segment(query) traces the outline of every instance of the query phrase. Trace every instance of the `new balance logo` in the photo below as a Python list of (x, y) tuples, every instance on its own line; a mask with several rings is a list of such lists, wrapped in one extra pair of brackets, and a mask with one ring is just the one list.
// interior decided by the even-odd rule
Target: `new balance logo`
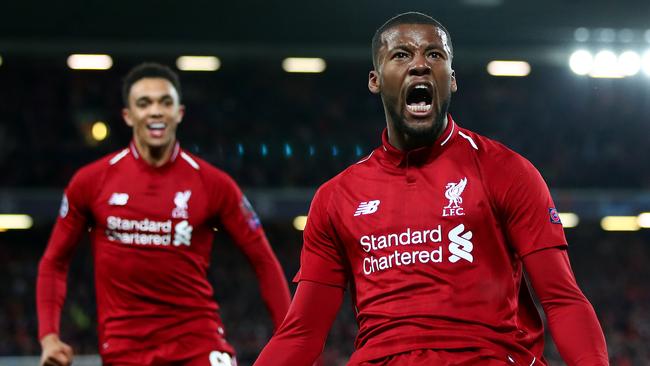
[(354, 216), (357, 216), (371, 214), (376, 212), (380, 203), (380, 200), (371, 200), (373, 201), (362, 202), (360, 203), (355, 212)]
[(473, 260), (473, 256), (471, 253), (473, 249), (473, 245), (471, 241), (473, 235), (471, 231), (463, 232), (465, 228), (463, 224), (460, 224), (449, 231), (448, 238), (451, 242), (449, 245), (449, 252), (453, 254), (449, 258), (450, 262), (455, 263), (462, 259), (466, 260), (471, 263)]
[(122, 206), (126, 205), (130, 196), (126, 193), (113, 193), (109, 199), (108, 203), (109, 205)]

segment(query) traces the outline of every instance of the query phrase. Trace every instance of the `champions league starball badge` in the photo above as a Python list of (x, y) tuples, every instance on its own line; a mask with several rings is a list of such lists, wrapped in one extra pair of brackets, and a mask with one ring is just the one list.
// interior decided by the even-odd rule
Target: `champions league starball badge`
[(558, 212), (556, 208), (549, 208), (549, 212), (550, 218), (551, 223), (557, 224), (561, 224), (561, 219)]
[(69, 203), (66, 195), (64, 194), (62, 198), (61, 205), (60, 204), (59, 214), (61, 218), (65, 218), (67, 216), (69, 209)]
[(240, 205), (243, 214), (246, 219), (249, 226), (253, 231), (260, 227), (261, 223), (251, 204), (246, 196), (242, 196), (242, 199)]

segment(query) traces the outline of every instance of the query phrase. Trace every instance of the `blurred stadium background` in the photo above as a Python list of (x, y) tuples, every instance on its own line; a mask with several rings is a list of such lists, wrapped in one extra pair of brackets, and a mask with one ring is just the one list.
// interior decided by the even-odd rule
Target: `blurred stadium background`
[[(127, 69), (143, 61), (159, 61), (180, 69), (187, 115), (178, 133), (183, 146), (231, 174), (244, 188), (262, 218), (269, 237), (290, 279), (296, 273), (301, 242), (300, 216), (306, 214), (314, 188), (376, 147), (384, 121), (380, 100), (367, 91), (367, 74), (371, 67), (369, 41), (379, 23), (400, 11), (417, 10), (431, 14), (449, 27), (455, 47), (454, 65), (460, 89), (453, 97), (451, 111), (459, 124), (502, 142), (527, 157), (541, 170), (553, 192), (565, 225), (574, 268), (579, 283), (595, 307), (606, 334), (612, 366), (650, 365), (650, 96), (650, 1), (548, 0), (542, 3), (528, 0), (378, 1), (283, 2), (137, 1), (76, 1), (64, 2), (5, 2), (0, 16), (0, 215), (0, 365), (36, 365), (39, 352), (34, 295), (36, 268), (57, 211), (63, 187), (77, 168), (128, 143), (131, 133), (121, 120), (120, 81)], [(253, 275), (244, 259), (221, 235), (215, 245), (213, 268), (210, 273), (232, 342), (237, 346), (241, 365), (250, 365), (271, 333)], [(63, 338), (85, 357), (77, 358), (78, 365), (97, 365), (93, 273), (88, 245), (82, 245), (70, 271), (68, 295), (62, 321)], [(331, 332), (324, 355), (325, 365), (343, 365), (351, 351), (356, 328), (350, 306), (345, 304)], [(563, 365), (551, 341), (546, 354), (553, 365)], [(85, 58), (73, 55), (96, 55), (89, 67), (103, 70), (81, 70)], [(197, 60), (180, 56), (208, 56)], [(492, 61), (519, 61), (499, 65)]]

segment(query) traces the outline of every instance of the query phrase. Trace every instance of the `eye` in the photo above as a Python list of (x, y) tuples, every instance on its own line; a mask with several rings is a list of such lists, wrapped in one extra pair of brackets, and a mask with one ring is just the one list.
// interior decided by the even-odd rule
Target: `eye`
[(401, 59), (409, 57), (407, 56), (409, 55), (405, 52), (401, 51), (398, 51), (394, 53), (392, 57), (394, 59)]
[(148, 106), (150, 104), (148, 100), (139, 100), (136, 102), (136, 106), (139, 108), (144, 108)]
[(444, 58), (444, 55), (439, 51), (432, 51), (430, 52), (429, 53), (429, 57), (434, 58)]

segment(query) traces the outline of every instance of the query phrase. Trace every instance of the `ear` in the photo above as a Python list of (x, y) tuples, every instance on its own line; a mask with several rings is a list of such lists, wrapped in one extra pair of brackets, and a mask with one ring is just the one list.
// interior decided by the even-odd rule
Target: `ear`
[(455, 71), (453, 70), (452, 69), (451, 78), (451, 89), (452, 93), (455, 93), (457, 91), (458, 87), (457, 88), (457, 83), (455, 75)]
[(185, 111), (185, 105), (181, 104), (179, 106), (178, 117), (176, 122), (179, 123), (181, 123), (184, 117)]
[(369, 74), (368, 87), (371, 93), (375, 94), (379, 94), (381, 90), (379, 73), (375, 70), (371, 70)]
[(129, 127), (133, 127), (134, 124), (130, 114), (130, 110), (127, 108), (123, 108), (122, 111), (122, 116), (125, 122)]

